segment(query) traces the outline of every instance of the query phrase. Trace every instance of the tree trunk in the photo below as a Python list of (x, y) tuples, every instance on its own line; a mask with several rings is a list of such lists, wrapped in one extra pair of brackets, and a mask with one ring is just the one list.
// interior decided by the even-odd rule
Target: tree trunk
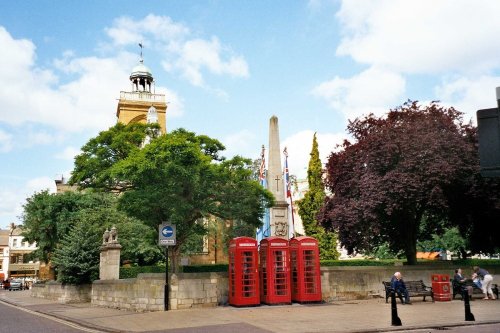
[(416, 253), (416, 245), (412, 247), (410, 244), (407, 244), (407, 245), (405, 249), (405, 253), (408, 265), (415, 265), (417, 264)]
[(416, 265), (417, 263), (416, 255), (417, 231), (417, 227), (416, 218), (412, 217), (407, 219), (407, 228), (404, 236), (405, 240), (404, 249), (408, 265)]
[(173, 246), (169, 252), (170, 252), (171, 272), (174, 273), (178, 273), (179, 265), (178, 258), (179, 260), (180, 252), (180, 246), (176, 245), (177, 246)]
[(460, 254), (460, 258), (463, 259), (467, 259), (467, 251), (463, 248), (461, 248), (459, 252)]

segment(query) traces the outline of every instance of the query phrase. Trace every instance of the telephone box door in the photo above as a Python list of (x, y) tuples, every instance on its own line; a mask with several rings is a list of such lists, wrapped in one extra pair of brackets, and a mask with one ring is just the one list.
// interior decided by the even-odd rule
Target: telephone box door
[(312, 302), (318, 302), (322, 301), (321, 282), (318, 241), (311, 237), (302, 236), (300, 237), (293, 238), (289, 241), (291, 261), (292, 300), (299, 303)]
[(258, 257), (257, 242), (255, 239), (247, 237), (238, 237), (230, 241), (229, 252), (229, 304), (235, 306), (252, 306), (260, 304), (258, 266)]
[(291, 304), (290, 276), (290, 268), (289, 247), (287, 239), (277, 237), (270, 237), (262, 240), (260, 244), (261, 292), (261, 302), (268, 304)]

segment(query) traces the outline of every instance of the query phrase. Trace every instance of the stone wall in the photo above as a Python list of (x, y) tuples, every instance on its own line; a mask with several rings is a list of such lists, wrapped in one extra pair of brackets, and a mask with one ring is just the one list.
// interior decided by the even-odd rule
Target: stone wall
[(82, 285), (78, 286), (70, 285), (64, 285), (58, 282), (51, 281), (41, 284), (34, 284), (31, 289), (31, 296), (33, 297), (44, 298), (54, 300), (60, 303), (74, 303), (89, 302), (91, 299), (91, 285)]
[[(165, 274), (140, 274), (136, 279), (110, 280), (98, 280), (93, 283), (91, 301), (92, 305), (106, 307), (125, 309), (129, 309), (137, 311), (164, 311), (164, 296)], [(181, 274), (170, 274), (170, 284), (169, 297), (171, 310), (192, 308), (209, 307), (214, 307), (218, 305), (227, 303), (228, 282), (227, 273), (179, 273)]]
[(97, 306), (124, 309), (128, 309), (138, 311), (159, 311), (164, 309), (164, 294), (165, 274), (140, 274), (138, 278), (132, 279), (110, 280), (98, 280), (94, 281), (92, 287), (91, 304)]
[[(63, 303), (72, 302), (86, 302), (91, 301), (92, 305), (138, 311), (164, 311), (164, 296), (165, 274), (140, 274), (136, 279), (108, 280), (95, 280), (90, 291), (90, 286), (77, 287), (73, 286), (66, 286), (53, 282), (33, 286), (32, 296), (53, 299)], [(322, 297), (325, 302), (340, 300), (365, 299), (384, 296), (384, 289), (381, 282), (390, 280), (395, 271), (401, 271), (405, 280), (422, 280), (426, 284), (432, 287), (431, 274), (449, 274), (452, 278), (455, 267), (450, 264), (431, 265), (379, 267), (375, 266), (361, 266), (325, 267), (321, 267)], [(206, 307), (228, 304), (228, 275), (225, 271), (221, 273), (183, 273), (170, 275), (170, 310)], [(495, 276), (494, 283), (499, 283), (500, 266), (498, 267), (487, 267), (488, 271)], [(465, 275), (470, 277), (471, 271), (470, 267), (462, 267)]]
[[(400, 271), (403, 275), (403, 279), (408, 281), (413, 280), (422, 280), (427, 286), (432, 286), (431, 274), (446, 274), (450, 275), (450, 279), (453, 278), (455, 267), (445, 262), (440, 265), (434, 264), (430, 265), (404, 266), (395, 266), (391, 267), (383, 266), (359, 266), (321, 267), (322, 285), (322, 297), (324, 301), (360, 299), (364, 299), (381, 296), (385, 295), (382, 281), (390, 281), (391, 277), (396, 271)], [(500, 273), (500, 267), (487, 267), (487, 269), (492, 275)], [(470, 277), (472, 273), (471, 267), (462, 267), (463, 274)], [(498, 283), (498, 276), (494, 283)]]

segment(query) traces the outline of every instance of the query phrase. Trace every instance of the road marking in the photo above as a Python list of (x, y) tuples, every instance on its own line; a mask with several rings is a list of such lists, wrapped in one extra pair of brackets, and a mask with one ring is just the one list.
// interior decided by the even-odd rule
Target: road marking
[(85, 332), (96, 333), (102, 333), (105, 331), (101, 331), (84, 327), (74, 323), (55, 317), (42, 313), (27, 309), (20, 306), (14, 305), (9, 303), (2, 300), (0, 300), (0, 303), (7, 306), (21, 310), (25, 312), (57, 322), (65, 325)]

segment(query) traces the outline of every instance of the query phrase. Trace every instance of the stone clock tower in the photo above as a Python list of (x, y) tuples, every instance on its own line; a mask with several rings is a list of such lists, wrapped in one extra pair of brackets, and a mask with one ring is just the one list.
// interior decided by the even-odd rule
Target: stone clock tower
[(149, 68), (144, 65), (141, 51), (141, 58), (139, 64), (133, 68), (131, 75), (130, 73), (131, 89), (129, 92), (121, 91), (116, 113), (118, 122), (125, 124), (136, 123), (151, 123), (158, 122), (161, 128), (161, 134), (166, 134), (166, 112), (167, 106), (164, 94), (158, 94), (154, 93), (154, 81), (153, 76)]

